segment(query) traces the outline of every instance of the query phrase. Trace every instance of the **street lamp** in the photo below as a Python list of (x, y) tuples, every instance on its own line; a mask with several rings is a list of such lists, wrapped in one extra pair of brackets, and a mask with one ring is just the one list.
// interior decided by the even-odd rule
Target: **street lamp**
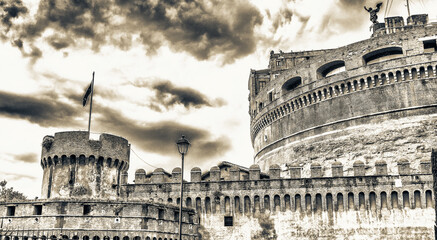
[(182, 213), (183, 193), (183, 183), (184, 163), (184, 156), (188, 151), (189, 145), (190, 147), (190, 143), (187, 139), (186, 140), (184, 135), (182, 135), (181, 139), (178, 140), (176, 144), (177, 144), (178, 150), (181, 155), (182, 162), (181, 163), (181, 176), (180, 193), (180, 197), (179, 216), (179, 240), (182, 240)]

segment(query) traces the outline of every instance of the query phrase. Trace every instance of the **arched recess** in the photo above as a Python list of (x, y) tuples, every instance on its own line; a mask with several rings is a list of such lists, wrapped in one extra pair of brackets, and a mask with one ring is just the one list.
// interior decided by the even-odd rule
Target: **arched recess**
[(363, 54), (363, 59), (366, 65), (367, 64), (371, 64), (389, 60), (396, 58), (403, 57), (403, 51), (401, 47), (385, 47), (387, 48), (383, 48), (375, 50), (364, 55)]
[(319, 79), (324, 77), (328, 77), (341, 72), (345, 71), (345, 62), (342, 60), (337, 60), (325, 64), (318, 68), (317, 71), (317, 75)]
[(302, 84), (302, 80), (300, 76), (296, 76), (298, 77), (294, 77), (286, 81), (282, 86), (282, 90), (283, 92), (287, 92), (292, 90), (296, 88)]

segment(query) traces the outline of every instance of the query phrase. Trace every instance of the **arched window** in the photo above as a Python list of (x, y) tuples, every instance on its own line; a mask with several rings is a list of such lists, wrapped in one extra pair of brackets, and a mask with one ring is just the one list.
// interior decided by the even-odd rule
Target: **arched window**
[(339, 211), (343, 211), (344, 209), (344, 204), (343, 195), (342, 193), (338, 193), (337, 196), (337, 205), (336, 210)]
[(261, 209), (259, 208), (261, 208), (260, 203), (260, 197), (257, 195), (255, 195), (254, 198), (254, 212), (260, 212)]
[(431, 208), (433, 207), (432, 194), (431, 190), (427, 190), (425, 193), (426, 203), (426, 208)]
[(205, 210), (208, 215), (211, 211), (211, 202), (209, 197), (206, 197), (205, 200)]
[(382, 192), (380, 193), (381, 209), (385, 208), (386, 210), (387, 208), (387, 196), (386, 192)]
[(275, 195), (274, 198), (274, 211), (281, 211), (281, 210), (280, 196), (279, 195)]
[(244, 199), (244, 212), (247, 213), (245, 214), (250, 213), (251, 206), (251, 202), (249, 196), (245, 196)]
[(362, 193), (361, 191), (358, 195), (358, 205), (360, 210), (365, 210), (366, 208), (366, 201), (364, 195), (363, 191)]
[(325, 64), (318, 68), (317, 71), (317, 75), (319, 79), (324, 77), (328, 77), (337, 74), (346, 70), (345, 67), (345, 62), (341, 60), (337, 60)]
[(307, 213), (311, 213), (312, 207), (311, 199), (311, 195), (310, 194), (306, 194), (305, 197), (305, 210)]
[(369, 200), (370, 210), (375, 213), (376, 213), (377, 206), (376, 205), (376, 196), (375, 192), (370, 192), (369, 196)]
[(331, 192), (330, 194), (329, 192), (326, 196), (326, 208), (329, 213), (332, 213), (333, 211), (333, 200)]
[(192, 201), (190, 197), (187, 197), (186, 200), (186, 207), (191, 208), (192, 206)]
[(316, 194), (315, 205), (316, 214), (317, 213), (321, 213), (322, 211), (322, 199), (321, 194)]
[(284, 197), (285, 205), (285, 210), (290, 210), (291, 208), (290, 195), (286, 194)]
[(300, 194), (296, 194), (295, 196), (295, 200), (294, 211), (301, 211), (301, 198)]
[(282, 91), (287, 92), (292, 90), (298, 87), (302, 84), (302, 80), (301, 77), (297, 76), (298, 77), (294, 77), (286, 81), (282, 86)]
[(410, 208), (410, 204), (409, 193), (408, 191), (404, 191), (402, 194), (403, 198), (403, 207), (406, 208)]
[(349, 194), (348, 192), (348, 209), (350, 210), (354, 210), (354, 195), (351, 191)]
[(385, 48), (379, 49), (368, 53), (363, 56), (363, 60), (365, 61), (365, 64), (371, 64), (389, 60), (401, 57), (403, 57), (403, 51), (401, 47), (387, 47)]
[(394, 190), (391, 194), (391, 201), (392, 209), (396, 209), (399, 208), (398, 199), (398, 193), (395, 191)]
[(239, 196), (235, 196), (234, 199), (234, 209), (235, 213), (240, 213), (242, 212), (242, 208), (240, 206), (240, 200)]
[(414, 190), (414, 204), (413, 208), (422, 208), (421, 200), (421, 196), (420, 191), (416, 190), (415, 192)]

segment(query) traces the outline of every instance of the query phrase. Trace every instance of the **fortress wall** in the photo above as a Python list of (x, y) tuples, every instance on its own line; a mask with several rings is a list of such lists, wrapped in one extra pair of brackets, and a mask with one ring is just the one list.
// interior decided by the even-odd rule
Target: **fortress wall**
[[(184, 206), (195, 208), (200, 217), (200, 232), (205, 239), (269, 239), (267, 235), (274, 239), (331, 239), (333, 235), (339, 238), (359, 239), (369, 234), (376, 239), (390, 238), (394, 236), (407, 239), (433, 239), (432, 229), (434, 222), (434, 204), (432, 190), (432, 177), (429, 173), (397, 176), (365, 176), (343, 177), (260, 179), (240, 181), (212, 181), (188, 182), (184, 184)], [(179, 196), (179, 183), (167, 183), (133, 184), (125, 186), (128, 199), (148, 199), (158, 202), (165, 202), (177, 205)], [(225, 218), (232, 218), (233, 226), (224, 226)], [(252, 165), (250, 178), (260, 175), (252, 173), (256, 169)]]
[[(84, 201), (80, 202), (72, 201), (28, 201), (30, 202), (11, 203), (0, 203), (0, 212), (6, 212), (7, 207), (16, 206), (15, 216), (1, 216), (2, 227), (0, 231), (0, 235), (5, 236), (35, 236), (40, 237), (45, 236), (48, 240), (53, 234), (57, 239), (61, 236), (66, 236), (68, 240), (76, 236), (80, 239), (87, 235), (91, 240), (95, 235), (102, 239), (106, 237), (123, 239), (126, 235), (130, 240), (139, 235), (143, 239), (158, 237), (172, 239), (178, 238), (178, 221), (175, 217), (175, 211), (179, 211), (178, 207), (174, 207), (145, 202), (106, 202)], [(183, 213), (183, 232), (187, 239), (195, 239), (198, 221), (195, 215), (194, 211), (185, 209)], [(35, 215), (34, 208), (35, 205), (42, 205), (42, 215)], [(89, 214), (84, 214), (84, 205), (89, 205), (91, 210)], [(162, 210), (162, 214), (158, 213)]]
[(342, 212), (324, 212), (308, 215), (289, 211), (270, 214), (268, 213), (255, 213), (248, 216), (234, 217), (234, 227), (218, 226), (217, 222), (223, 221), (224, 215), (204, 215), (203, 221), (204, 233), (210, 239), (218, 240), (225, 239), (239, 239), (243, 240), (262, 239), (275, 239), (279, 240), (300, 239), (409, 239), (434, 239), (433, 228), (434, 222), (433, 209), (429, 208), (428, 209), (390, 210), (383, 210), (379, 213), (375, 214), (370, 211)]

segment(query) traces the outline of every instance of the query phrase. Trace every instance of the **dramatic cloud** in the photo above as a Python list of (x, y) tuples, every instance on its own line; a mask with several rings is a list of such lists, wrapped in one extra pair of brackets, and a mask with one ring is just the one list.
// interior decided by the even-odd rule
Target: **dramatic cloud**
[(34, 163), (39, 161), (37, 154), (33, 153), (26, 153), (24, 154), (14, 155), (14, 160), (23, 162), (28, 163)]
[(44, 127), (55, 126), (76, 126), (77, 124), (73, 118), (79, 116), (80, 106), (75, 107), (52, 98), (49, 95), (38, 98), (37, 97), (21, 95), (4, 92), (0, 92), (0, 115), (14, 118), (25, 119), (32, 123), (34, 123)]
[(225, 100), (221, 99), (210, 100), (207, 96), (194, 89), (186, 87), (178, 87), (173, 85), (173, 83), (167, 80), (152, 80), (152, 82), (138, 81), (133, 84), (137, 87), (145, 87), (153, 90), (155, 94), (151, 101), (149, 106), (152, 110), (162, 112), (162, 107), (168, 110), (178, 104), (182, 105), (188, 109), (192, 107), (196, 108), (200, 108), (205, 106), (210, 107), (220, 107), (226, 104)]
[(16, 18), (20, 16), (21, 15), (25, 15), (28, 11), (28, 9), (24, 6), (22, 1), (21, 0), (7, 1), (1, 0), (0, 3), (0, 7), (2, 11), (0, 13), (1, 22), (6, 28), (7, 32), (12, 25), (12, 24), (11, 20)]
[(166, 156), (179, 156), (176, 147), (175, 142), (183, 133), (190, 140), (193, 146), (190, 150), (190, 154), (193, 158), (193, 161), (210, 160), (227, 152), (231, 148), (229, 139), (225, 137), (216, 138), (212, 137), (208, 131), (190, 126), (181, 124), (173, 121), (165, 121), (154, 123), (141, 124), (124, 117), (118, 112), (111, 109), (104, 109), (96, 120), (98, 125), (102, 130), (109, 129), (114, 133), (126, 138), (134, 145), (146, 151), (160, 154)]
[[(2, 0), (0, 4), (3, 10), (2, 18), (3, 32), (3, 40), (7, 36), (12, 42), (21, 41), (21, 46), (14, 44), (23, 51), (23, 56), (36, 58), (42, 55), (38, 53), (36, 43), (43, 35), (52, 34), (42, 39), (56, 50), (77, 46), (90, 46), (93, 50), (98, 51), (102, 45), (112, 45), (124, 50), (130, 49), (135, 41), (142, 44), (147, 54), (154, 54), (162, 44), (168, 44), (173, 50), (186, 52), (201, 60), (205, 60), (215, 56), (222, 56), (223, 63), (230, 63), (253, 52), (257, 44), (258, 39), (253, 29), (262, 23), (262, 16), (257, 8), (246, 0), (219, 1), (211, 0), (155, 1), (140, 1), (114, 0), (110, 1), (96, 0), (67, 1), (51, 0), (42, 0), (39, 4), (36, 16), (27, 16), (28, 9), (19, 1), (9, 0)], [(25, 17), (23, 23), (15, 23), (11, 20), (21, 16)], [(23, 50), (23, 43), (33, 48), (31, 52)]]
[(15, 181), (25, 179), (35, 180), (38, 179), (34, 176), (23, 174), (0, 171), (0, 175), (1, 175), (5, 176), (5, 180), (6, 179), (9, 181)]
[[(332, 0), (321, 1), (317, 0), (284, 0), (281, 8), (276, 13), (267, 12), (267, 15), (271, 21), (271, 30), (274, 35), (279, 31), (284, 31), (291, 26), (297, 29), (291, 39), (280, 41), (286, 43), (291, 41), (305, 43), (309, 38), (313, 41), (318, 40), (327, 40), (332, 37), (336, 36), (341, 33), (349, 33), (361, 29), (366, 22), (366, 18), (368, 15), (363, 8), (364, 4), (372, 5), (376, 1), (352, 0), (342, 0), (338, 1)], [(287, 36), (281, 36), (283, 39)], [(317, 5), (317, 9), (313, 8)]]

